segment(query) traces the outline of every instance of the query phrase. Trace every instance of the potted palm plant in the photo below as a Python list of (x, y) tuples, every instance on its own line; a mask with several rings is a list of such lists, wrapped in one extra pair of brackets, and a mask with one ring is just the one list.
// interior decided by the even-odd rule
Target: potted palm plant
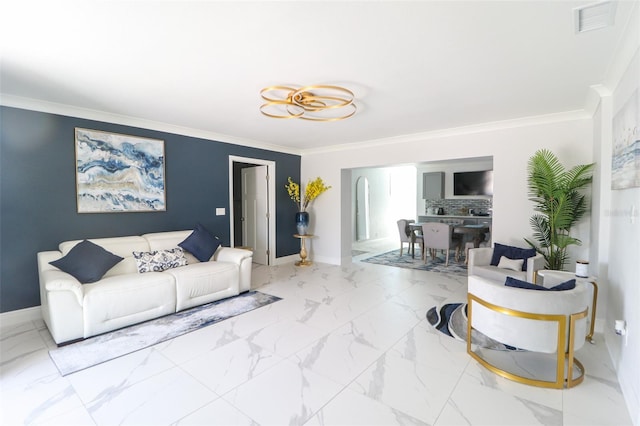
[(570, 235), (571, 228), (583, 217), (588, 210), (586, 196), (579, 191), (591, 182), (594, 163), (575, 166), (567, 171), (555, 155), (550, 150), (540, 149), (528, 161), (528, 181), (529, 199), (534, 202), (534, 209), (537, 213), (529, 219), (534, 232), (535, 243), (525, 238), (526, 242), (545, 258), (546, 263), (545, 269), (562, 270), (568, 259), (567, 248), (572, 245), (581, 245), (581, 241)]

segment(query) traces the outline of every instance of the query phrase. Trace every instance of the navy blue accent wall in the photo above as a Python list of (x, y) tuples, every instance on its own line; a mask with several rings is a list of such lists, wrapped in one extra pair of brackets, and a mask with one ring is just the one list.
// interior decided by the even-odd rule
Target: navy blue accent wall
[[(56, 250), (61, 241), (77, 239), (133, 235), (154, 232), (189, 229), (199, 222), (220, 237), (224, 245), (229, 245), (229, 155), (271, 160), (276, 162), (276, 258), (299, 253), (299, 241), (293, 238), (295, 209), (284, 188), (288, 176), (300, 181), (300, 156), (115, 124), (7, 107), (0, 107), (0, 313), (40, 305), (36, 255), (38, 251)], [(76, 127), (165, 140), (166, 211), (149, 213), (119, 213), (77, 214), (76, 202), (74, 131)], [(226, 207), (227, 216), (215, 216), (216, 207)]]

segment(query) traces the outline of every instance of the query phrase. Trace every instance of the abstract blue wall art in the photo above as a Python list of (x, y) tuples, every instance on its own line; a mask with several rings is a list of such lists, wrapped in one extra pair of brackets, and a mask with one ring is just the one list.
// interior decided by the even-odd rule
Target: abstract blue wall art
[(613, 141), (612, 164), (612, 176), (611, 189), (616, 190), (636, 187), (640, 187), (640, 97), (637, 89), (630, 97), (613, 119)]
[(78, 213), (133, 212), (146, 212), (165, 211), (165, 170), (164, 141), (86, 129), (75, 128), (77, 200)]

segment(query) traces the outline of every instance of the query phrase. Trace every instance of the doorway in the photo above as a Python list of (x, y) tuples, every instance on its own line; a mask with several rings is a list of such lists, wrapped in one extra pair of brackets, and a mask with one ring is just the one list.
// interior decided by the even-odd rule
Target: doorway
[(266, 265), (273, 265), (275, 252), (275, 213), (275, 198), (271, 195), (275, 193), (275, 162), (266, 160), (233, 156), (229, 156), (230, 235), (231, 247), (248, 246), (254, 251), (253, 262)]
[(361, 176), (357, 178), (356, 185), (356, 241), (368, 240), (370, 236), (369, 228), (370, 224), (369, 207), (369, 183), (366, 177)]

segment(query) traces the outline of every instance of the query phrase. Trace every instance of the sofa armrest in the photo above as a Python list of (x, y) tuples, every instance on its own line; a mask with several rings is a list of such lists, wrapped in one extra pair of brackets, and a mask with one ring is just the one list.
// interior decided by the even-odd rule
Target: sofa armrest
[(526, 279), (528, 282), (535, 283), (536, 279), (536, 271), (544, 269), (545, 264), (545, 260), (543, 255), (538, 253), (533, 257), (527, 258), (527, 264)]
[(230, 262), (239, 265), (239, 289), (240, 293), (251, 290), (252, 261), (253, 253), (251, 250), (225, 247), (220, 247), (214, 255), (214, 261), (219, 261)]
[(46, 270), (41, 272), (41, 274), (46, 291), (51, 292), (57, 292), (68, 291), (74, 294), (80, 306), (82, 306), (84, 294), (82, 284), (71, 275), (59, 270)]
[(213, 261), (231, 262), (240, 265), (244, 259), (248, 258), (252, 258), (253, 254), (250, 250), (226, 247), (221, 247), (216, 252), (213, 257)]
[(493, 252), (493, 248), (487, 247), (483, 247), (479, 248), (474, 248), (469, 250), (468, 259), (468, 275), (474, 275), (474, 266), (487, 266), (490, 264)]
[(37, 253), (37, 259), (41, 296), (41, 304), (46, 304), (48, 299), (43, 292), (65, 291), (69, 291), (73, 293), (80, 306), (82, 306), (84, 297), (82, 285), (75, 277), (62, 271), (49, 263), (62, 257), (61, 251), (46, 251)]
[(475, 248), (469, 250), (469, 265), (486, 266), (490, 264), (493, 253), (493, 248), (485, 247)]

